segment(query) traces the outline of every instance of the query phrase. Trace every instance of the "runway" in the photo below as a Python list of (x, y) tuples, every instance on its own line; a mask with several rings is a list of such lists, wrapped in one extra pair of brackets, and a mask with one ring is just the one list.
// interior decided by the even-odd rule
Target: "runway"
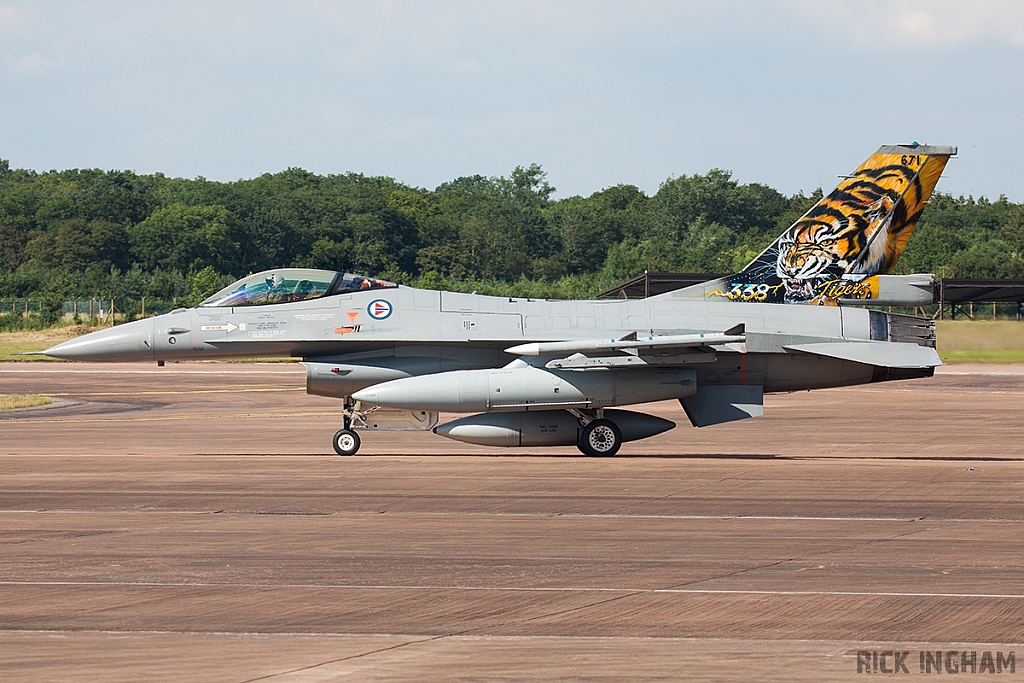
[[(73, 406), (0, 415), (0, 671), (5, 681), (448, 681), (845, 680), (857, 677), (857, 651), (909, 651), (909, 673), (918, 674), (918, 651), (1013, 652), (1024, 659), (1024, 441), (1021, 437), (1024, 369), (1007, 366), (949, 366), (932, 379), (767, 397), (764, 418), (699, 430), (689, 427), (678, 404), (666, 402), (639, 408), (681, 423), (665, 435), (629, 444), (613, 459), (583, 459), (574, 448), (506, 450), (466, 445), (425, 433), (366, 433), (359, 457), (327, 455), (341, 416), (338, 401), (305, 395), (302, 366), (225, 364), (119, 365), (0, 363), (0, 393), (40, 393), (77, 402)], [(1023, 662), (999, 678), (1024, 679)]]

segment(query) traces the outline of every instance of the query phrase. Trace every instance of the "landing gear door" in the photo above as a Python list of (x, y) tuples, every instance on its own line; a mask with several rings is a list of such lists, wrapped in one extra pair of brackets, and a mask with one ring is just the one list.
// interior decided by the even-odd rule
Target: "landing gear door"
[(385, 431), (427, 431), (436, 426), (439, 420), (438, 412), (422, 411), (411, 411), (381, 408), (365, 412), (361, 415), (357, 414), (353, 415), (351, 428), (358, 429)]

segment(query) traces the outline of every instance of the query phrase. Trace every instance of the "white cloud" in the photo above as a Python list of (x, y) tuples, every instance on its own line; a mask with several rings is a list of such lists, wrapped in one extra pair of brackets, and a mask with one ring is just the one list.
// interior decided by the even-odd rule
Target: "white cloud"
[(842, 0), (790, 0), (791, 8), (806, 15), (811, 21), (843, 34), (861, 48), (875, 46), (899, 51), (909, 49), (933, 49), (984, 41), (993, 41), (1019, 47), (1024, 46), (1024, 2), (1017, 0), (868, 0), (852, 3)]
[(44, 57), (38, 52), (34, 52), (19, 58), (8, 58), (7, 60), (10, 65), (9, 69), (11, 72), (23, 74), (42, 74), (52, 70), (60, 66), (60, 60), (51, 60)]
[(20, 30), (25, 24), (28, 16), (23, 12), (14, 7), (7, 5), (0, 5), (0, 31), (7, 33)]

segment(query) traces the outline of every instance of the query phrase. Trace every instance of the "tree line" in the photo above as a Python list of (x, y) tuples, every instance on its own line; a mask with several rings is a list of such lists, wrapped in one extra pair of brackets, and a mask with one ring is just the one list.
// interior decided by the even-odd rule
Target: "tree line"
[[(541, 166), (516, 167), (508, 177), (467, 176), (447, 182), (432, 190), (410, 186), (391, 178), (358, 174), (318, 175), (296, 168), (232, 183), (90, 169), (39, 172), (12, 168), (0, 159), (0, 297), (34, 296), (49, 302), (99, 295), (129, 299), (150, 298), (149, 310), (194, 304), (217, 288), (251, 272), (283, 266), (310, 267), (361, 273), (416, 286), (527, 296), (584, 297), (643, 272), (735, 273), (818, 200), (822, 192), (787, 196), (764, 184), (740, 184), (725, 170), (668, 178), (650, 197), (634, 185), (616, 185), (588, 195), (556, 199)], [(899, 266), (899, 272), (930, 272), (949, 277), (1024, 277), (1024, 204), (939, 194), (934, 195)]]

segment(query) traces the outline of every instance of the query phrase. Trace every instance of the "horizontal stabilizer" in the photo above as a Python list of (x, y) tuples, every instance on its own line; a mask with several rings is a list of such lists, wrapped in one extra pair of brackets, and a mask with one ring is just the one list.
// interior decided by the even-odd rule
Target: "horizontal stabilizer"
[(537, 356), (593, 352), (637, 349), (658, 347), (667, 348), (680, 348), (745, 342), (745, 334), (712, 333), (702, 334), (650, 336), (640, 338), (600, 339), (531, 343), (518, 345), (505, 349), (507, 353), (525, 356)]
[(859, 341), (855, 342), (832, 342), (789, 345), (784, 347), (786, 349), (857, 362), (874, 366), (896, 368), (920, 368), (941, 366), (942, 363), (934, 348), (908, 343), (872, 341)]
[(679, 400), (692, 424), (696, 427), (702, 427), (754, 417), (763, 415), (763, 387), (758, 385), (713, 385), (698, 387), (694, 395)]

